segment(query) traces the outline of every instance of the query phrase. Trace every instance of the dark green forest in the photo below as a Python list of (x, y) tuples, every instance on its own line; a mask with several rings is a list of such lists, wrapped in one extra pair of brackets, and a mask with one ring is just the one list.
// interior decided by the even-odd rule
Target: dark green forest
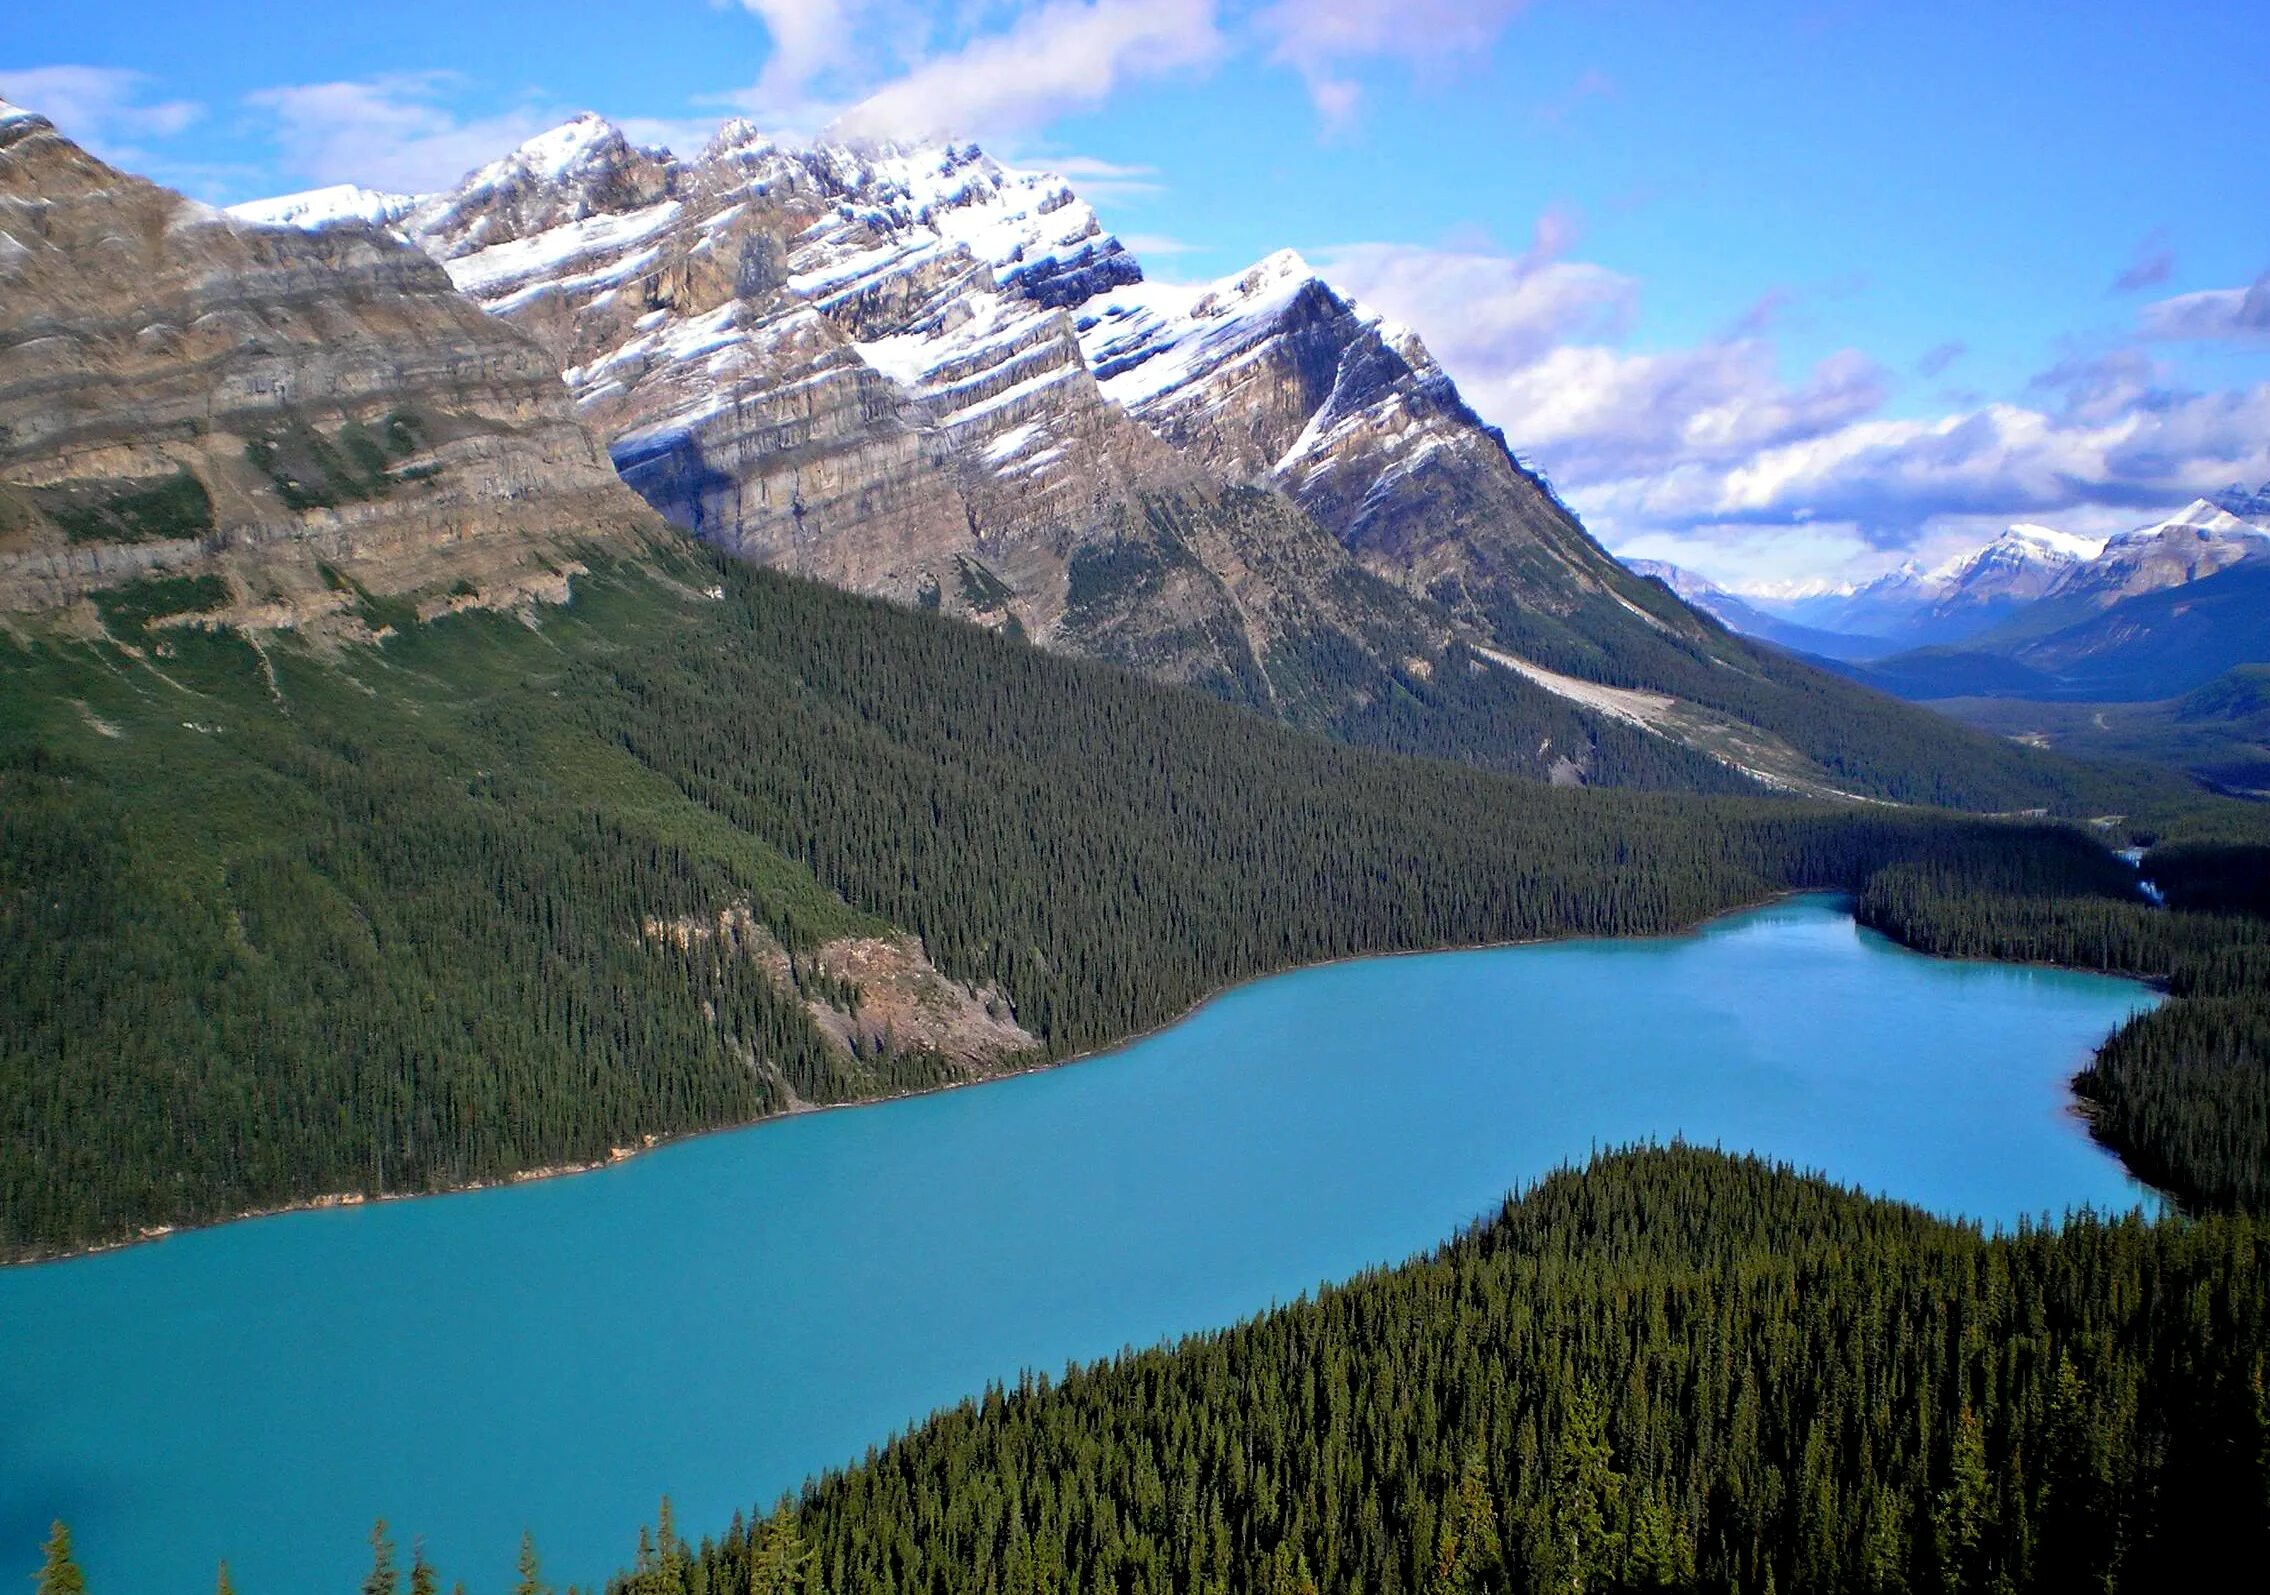
[(2217, 1588), (2270, 1555), (2270, 1233), (2251, 1218), (2157, 1223), (2083, 1216), (1994, 1238), (1749, 1159), (1676, 1147), (1618, 1155), (1546, 1180), (1440, 1251), (1227, 1330), (984, 1394), (696, 1548), (667, 1525), (609, 1587), (614, 1595), (945, 1595), (949, 1592), (1394, 1592), (1688, 1590), (2056, 1592)]
[(105, 598), (111, 641), (0, 645), (0, 1250), (18, 1256), (335, 1192), (414, 1192), (603, 1157), (642, 1138), (749, 1120), (798, 1099), (828, 1103), (944, 1082), (950, 1066), (923, 1053), (841, 1054), (743, 951), (667, 930), (741, 905), (792, 952), (844, 934), (903, 926), (955, 977), (997, 983), (1048, 1057), (1099, 1046), (1171, 1017), (1228, 981), (1337, 955), (1562, 935), (1660, 933), (1788, 887), (1858, 887), (1890, 861), (2016, 854), (2085, 877), (2105, 855), (2078, 833), (1907, 811), (1547, 788), (1466, 768), (1333, 746), (1124, 673), (679, 548), (580, 578), (575, 603), (532, 618), (475, 612), (421, 625), (366, 599), (372, 623), (399, 626), (384, 646), (330, 649), (151, 620), (203, 600), (182, 583), (143, 583)]

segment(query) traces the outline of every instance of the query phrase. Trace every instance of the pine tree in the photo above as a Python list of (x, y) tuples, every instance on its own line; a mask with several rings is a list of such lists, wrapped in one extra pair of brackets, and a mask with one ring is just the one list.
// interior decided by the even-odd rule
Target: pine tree
[(1613, 1578), (1621, 1559), (1613, 1528), (1625, 1480), (1614, 1468), (1597, 1395), (1588, 1384), (1572, 1395), (1555, 1447), (1553, 1511), (1558, 1551), (1567, 1559), (1561, 1571), (1561, 1587), (1577, 1595)]
[(664, 1494), (660, 1503), (657, 1536), (657, 1554), (656, 1573), (652, 1586), (655, 1595), (685, 1595), (685, 1577), (690, 1551), (675, 1530), (674, 1506), (669, 1496)]
[(223, 1560), (218, 1565), (216, 1588), (216, 1595), (235, 1595), (235, 1592), (227, 1561)]
[(1987, 1472), (1982, 1428), (1974, 1412), (1967, 1406), (1960, 1412), (1953, 1441), (1948, 1484), (1936, 1500), (1935, 1526), (1943, 1589), (1954, 1595), (1983, 1588), (1984, 1545), (1991, 1506), (1991, 1483)]
[(439, 1576), (425, 1556), (421, 1539), (414, 1544), (412, 1563), (409, 1576), (408, 1595), (439, 1595)]
[(1433, 1586), (1438, 1595), (1474, 1595), (1497, 1588), (1502, 1575), (1502, 1548), (1483, 1458), (1478, 1447), (1471, 1449), (1457, 1485), (1443, 1512)]
[(811, 1561), (789, 1502), (784, 1501), (761, 1525), (752, 1551), (748, 1595), (795, 1595), (804, 1588), (806, 1566)]
[(381, 1518), (375, 1521), (369, 1539), (372, 1550), (372, 1568), (362, 1584), (361, 1595), (399, 1595), (399, 1578), (395, 1563), (395, 1553), (385, 1520)]
[(84, 1576), (74, 1558), (70, 1533), (66, 1524), (59, 1519), (52, 1523), (50, 1536), (44, 1546), (45, 1559), (37, 1577), (37, 1595), (85, 1595), (86, 1587)]
[(551, 1595), (550, 1588), (541, 1581), (540, 1563), (531, 1531), (524, 1531), (518, 1558), (517, 1569), (518, 1576), (513, 1595)]
[(1890, 1490), (1878, 1489), (1869, 1513), (1861, 1549), (1861, 1574), (1864, 1588), (1872, 1595), (1898, 1595), (1907, 1588), (1904, 1514), (1900, 1499)]
[(2110, 1533), (2114, 1516), (2106, 1510), (2107, 1491), (2100, 1448), (2095, 1437), (2090, 1395), (2069, 1358), (2061, 1355), (2050, 1399), (2044, 1438), (2043, 1489), (2039, 1535), (2041, 1580), (2049, 1587), (2080, 1592), (2107, 1589), (2115, 1559)]

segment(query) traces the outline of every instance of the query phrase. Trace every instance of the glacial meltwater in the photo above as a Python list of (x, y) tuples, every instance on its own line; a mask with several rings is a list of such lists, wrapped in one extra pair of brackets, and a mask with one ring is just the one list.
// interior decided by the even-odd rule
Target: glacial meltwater
[(358, 1584), (375, 1515), (478, 1595), (506, 1590), (522, 1529), (534, 1530), (550, 1583), (593, 1582), (627, 1561), (664, 1491), (692, 1539), (992, 1381), (1219, 1324), (1435, 1244), (1525, 1182), (1597, 1148), (1672, 1136), (1770, 1154), (1939, 1211), (1992, 1222), (2150, 1201), (2083, 1132), (2065, 1084), (2115, 1024), (2155, 1000), (2142, 986), (2109, 978), (1914, 956), (1857, 927), (1834, 899), (1813, 896), (1742, 914), (1680, 939), (1573, 943), (1340, 963), (1232, 990), (1171, 1029), (1084, 1064), (971, 1089), (698, 1138), (600, 1172), (476, 1193), (246, 1221), (95, 1257), (0, 1271), (0, 1585), (33, 1568), (50, 1518), (71, 1522), (94, 1595), (204, 1595), (225, 1556), (242, 1595), (346, 1595)]

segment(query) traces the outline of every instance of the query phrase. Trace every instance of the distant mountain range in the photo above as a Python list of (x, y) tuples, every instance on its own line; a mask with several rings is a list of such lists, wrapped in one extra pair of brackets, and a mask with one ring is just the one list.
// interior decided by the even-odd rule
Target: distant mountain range
[(2175, 515), (2099, 542), (2031, 524), (2014, 526), (1990, 544), (1929, 570), (1906, 567), (1864, 584), (1785, 594), (1735, 594), (1657, 562), (1634, 561), (1633, 569), (1658, 578), (1731, 628), (1830, 663), (1858, 680), (1911, 699), (2000, 696), (2076, 701), (2131, 701), (2169, 697), (2192, 689), (2236, 666), (2270, 657), (2270, 485), (2252, 491), (2236, 486), (2192, 503)]

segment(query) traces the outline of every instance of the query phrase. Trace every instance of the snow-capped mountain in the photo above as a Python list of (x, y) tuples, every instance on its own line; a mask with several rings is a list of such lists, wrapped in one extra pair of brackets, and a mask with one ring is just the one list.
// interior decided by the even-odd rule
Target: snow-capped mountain
[(241, 220), (263, 225), (296, 227), (305, 230), (315, 230), (346, 222), (385, 226), (396, 222), (418, 204), (416, 196), (370, 189), (355, 184), (338, 184), (285, 196), (231, 206), (229, 214)]
[[(2259, 599), (2270, 582), (2270, 483), (2257, 492), (2235, 487), (2193, 502), (2171, 516), (2099, 541), (2036, 526), (2015, 526), (1994, 542), (1927, 572), (1904, 571), (1876, 586), (1908, 611), (1884, 632), (1895, 643), (1871, 653), (1808, 650), (1855, 663), (1856, 676), (1895, 694), (1921, 699), (1981, 696), (2128, 699), (2164, 696), (2191, 689), (2225, 668), (2270, 659), (2270, 625)], [(1800, 605), (1753, 600), (1773, 620)], [(1851, 608), (1869, 588), (1832, 600)], [(1771, 631), (1736, 620), (1728, 622), (1763, 637)]]
[(2122, 599), (2195, 581), (2244, 561), (2270, 557), (2270, 504), (2254, 519), (2243, 517), (2213, 500), (2202, 497), (2169, 518), (2110, 538), (2096, 557), (2078, 567), (2053, 590), (2053, 596), (2104, 607)]
[[(583, 115), (526, 143), (438, 196), (297, 195), (238, 208), (245, 219), (304, 226), (387, 225), (441, 262), (461, 291), (544, 342), (628, 482), (681, 526), (745, 556), (1183, 676), (1247, 672), (1288, 631), (1378, 626), (1339, 598), (1365, 570), (1408, 595), (1393, 627), (1435, 641), (1508, 599), (1566, 608), (1629, 581), (1464, 402), (1417, 338), (1337, 292), (1290, 251), (1210, 284), (1159, 284), (1060, 177), (1004, 166), (967, 143), (784, 145), (746, 123), (730, 123), (692, 160), (635, 144), (602, 118)], [(1139, 560), (1116, 556), (1131, 536), (1154, 546)]]
[[(1821, 679), (1754, 651), (1610, 557), (1473, 409), (1417, 337), (1339, 291), (1290, 251), (1208, 283), (1157, 283), (1062, 178), (1003, 165), (968, 143), (785, 143), (734, 122), (691, 159), (636, 144), (600, 117), (577, 117), (405, 208), (296, 196), (244, 209), (245, 219), (390, 230), (440, 262), (460, 291), (546, 348), (625, 480), (680, 527), (743, 557), (967, 618), (1177, 680), (1333, 734), (1561, 778), (1728, 780), (1726, 766), (1777, 787), (1829, 794), (1857, 744), (1883, 733), (1905, 748), (1918, 729), (1882, 727), (1883, 705), (1856, 693), (1846, 716), (1821, 715)], [(1623, 745), (1633, 736), (1682, 743), (1682, 757)]]
[[(1822, 650), (1844, 658), (1876, 657), (1913, 647), (1946, 646), (2013, 633), (2039, 636), (2129, 598), (2196, 581), (2235, 564), (2270, 556), (2270, 483), (2259, 493), (2233, 487), (2147, 526), (2099, 540), (2036, 524), (2014, 524), (1993, 541), (1926, 569), (1911, 562), (1866, 583), (1831, 586), (1820, 582), (1743, 593), (1741, 600), (1770, 619), (1848, 638), (1875, 637), (1874, 652)], [(1756, 624), (1728, 622), (1754, 635), (1770, 635)]]
[(2092, 539), (2033, 524), (2015, 524), (1986, 546), (1952, 559), (1925, 575), (1922, 586), (1937, 593), (1937, 608), (2007, 601), (2025, 601), (2046, 595), (2072, 572), (2102, 554), (2106, 541)]
[(1664, 582), (1683, 601), (1711, 616), (1733, 632), (1767, 641), (1794, 652), (1841, 660), (1862, 660), (1880, 656), (1889, 646), (1882, 637), (1818, 630), (1768, 612), (1757, 600), (1743, 596), (1671, 562), (1627, 558), (1623, 563), (1636, 574)]

